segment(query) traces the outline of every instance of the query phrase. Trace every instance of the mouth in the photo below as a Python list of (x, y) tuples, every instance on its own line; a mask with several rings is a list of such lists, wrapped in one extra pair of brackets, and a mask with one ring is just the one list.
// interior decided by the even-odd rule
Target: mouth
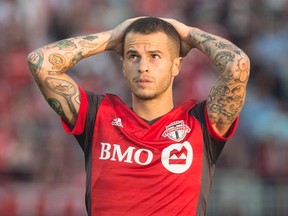
[(134, 81), (138, 84), (144, 84), (142, 85), (146, 84), (149, 84), (153, 82), (152, 79), (148, 78), (144, 78), (146, 77), (142, 78), (135, 78)]

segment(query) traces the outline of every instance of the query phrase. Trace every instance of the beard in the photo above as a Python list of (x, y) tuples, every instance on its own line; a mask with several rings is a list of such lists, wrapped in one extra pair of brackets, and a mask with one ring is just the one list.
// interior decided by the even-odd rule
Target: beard
[(133, 92), (131, 91), (132, 94), (137, 98), (143, 100), (152, 100), (158, 98), (161, 94), (154, 92), (156, 93), (145, 93)]
[(170, 76), (160, 82), (156, 82), (154, 79), (151, 85), (150, 84), (146, 86), (137, 86), (137, 84), (133, 81), (129, 81), (127, 78), (126, 80), (128, 84), (128, 87), (132, 95), (133, 95), (137, 98), (143, 100), (151, 100), (156, 99), (169, 90), (172, 84), (172, 76)]

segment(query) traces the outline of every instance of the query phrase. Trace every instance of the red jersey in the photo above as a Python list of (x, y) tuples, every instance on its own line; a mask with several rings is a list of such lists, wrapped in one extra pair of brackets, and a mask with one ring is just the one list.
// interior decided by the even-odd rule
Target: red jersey
[(188, 215), (205, 215), (206, 204), (216, 161), (226, 141), (234, 132), (237, 122), (235, 121), (226, 138), (219, 137), (213, 131), (205, 110), (205, 102), (197, 103), (191, 100), (174, 109), (150, 124), (138, 116), (116, 96), (110, 94), (98, 95), (81, 90), (81, 103), (77, 121), (72, 131), (64, 121), (63, 124), (66, 131), (75, 135), (85, 154), (87, 179), (86, 202), (87, 211), (89, 216), (103, 215), (107, 216), (122, 215), (144, 216), (155, 215), (163, 216)]

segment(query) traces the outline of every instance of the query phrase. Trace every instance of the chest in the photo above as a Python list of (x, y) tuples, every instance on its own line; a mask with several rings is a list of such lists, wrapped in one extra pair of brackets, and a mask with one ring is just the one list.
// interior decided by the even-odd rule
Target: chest
[(156, 175), (161, 173), (174, 174), (183, 174), (191, 172), (198, 172), (201, 166), (203, 150), (203, 139), (200, 125), (194, 117), (182, 112), (173, 112), (159, 119), (151, 125), (136, 116), (131, 112), (126, 110), (120, 109), (104, 104), (99, 110), (97, 116), (95, 125), (92, 149), (93, 151), (93, 157), (97, 164), (105, 164), (105, 167), (113, 171), (115, 167), (128, 172), (132, 170), (149, 170), (149, 174), (153, 173)]

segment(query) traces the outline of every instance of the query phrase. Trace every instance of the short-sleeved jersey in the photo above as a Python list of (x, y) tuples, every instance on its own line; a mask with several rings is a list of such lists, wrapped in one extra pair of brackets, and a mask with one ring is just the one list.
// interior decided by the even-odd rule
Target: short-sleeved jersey
[(122, 215), (144, 216), (155, 215), (163, 216), (190, 215), (205, 215), (206, 204), (216, 161), (226, 142), (234, 132), (237, 122), (233, 124), (226, 138), (219, 137), (213, 130), (209, 121), (205, 107), (205, 101), (198, 103), (192, 100), (177, 107), (150, 124), (138, 116), (118, 97), (111, 94), (97, 95), (80, 89), (81, 95), (81, 103), (77, 121), (75, 127), (71, 130), (68, 124), (63, 121), (65, 132), (74, 134), (84, 151), (85, 156), (87, 177), (86, 184), (86, 208), (89, 216), (103, 215), (107, 216)]

